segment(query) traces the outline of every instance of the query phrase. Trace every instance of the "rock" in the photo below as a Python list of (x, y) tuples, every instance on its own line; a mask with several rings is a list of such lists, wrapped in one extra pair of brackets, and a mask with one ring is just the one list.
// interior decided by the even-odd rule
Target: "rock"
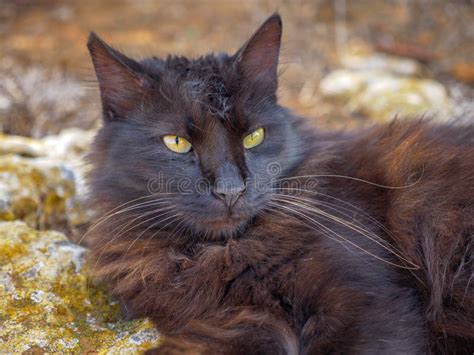
[(377, 121), (388, 121), (396, 116), (407, 117), (415, 117), (425, 115), (432, 117), (436, 117), (440, 119), (449, 117), (449, 100), (445, 88), (439, 83), (433, 80), (426, 79), (387, 77), (381, 77), (377, 80), (368, 82), (366, 88), (352, 98), (349, 102), (347, 106), (350, 111), (370, 117)]
[(68, 129), (58, 135), (45, 137), (42, 141), (18, 136), (0, 135), (0, 220), (14, 220), (21, 219), (28, 223), (31, 227), (39, 229), (51, 229), (72, 230), (76, 227), (85, 224), (89, 219), (89, 215), (84, 207), (85, 185), (83, 176), (86, 172), (86, 167), (82, 159), (88, 148), (95, 132), (76, 129)]
[(46, 155), (44, 148), (40, 141), (33, 139), (25, 137), (19, 136), (6, 135), (0, 134), (0, 155), (11, 154), (16, 154), (29, 157), (37, 157)]
[(27, 351), (82, 353), (90, 352), (109, 353), (134, 353), (156, 345), (159, 336), (148, 321), (127, 322), (121, 319), (118, 304), (110, 300), (104, 291), (90, 282), (84, 262), (85, 249), (69, 241), (64, 235), (57, 232), (36, 230), (58, 229), (70, 231), (87, 222), (89, 218), (82, 202), (84, 192), (83, 176), (86, 169), (82, 159), (86, 153), (95, 132), (72, 129), (38, 140), (16, 136), (0, 135), (0, 221), (23, 220), (12, 222), (0, 222), (0, 325), (0, 353), (9, 353)]
[(381, 53), (374, 52), (372, 48), (364, 43), (355, 42), (352, 43), (342, 50), (339, 56), (340, 61), (343, 67), (354, 70), (376, 70), (399, 75), (411, 76), (421, 74), (422, 68), (420, 64), (415, 60)]
[(0, 157), (0, 219), (9, 221), (19, 219), (24, 221), (33, 228), (46, 229), (68, 229), (85, 222), (87, 218), (83, 209), (79, 204), (76, 195), (76, 177), (74, 172), (65, 165), (45, 158), (27, 158), (16, 155), (5, 155)]
[(93, 138), (96, 133), (96, 130), (83, 130), (75, 128), (71, 128), (62, 130), (60, 134), (47, 136), (40, 140), (43, 149), (49, 157), (55, 158), (64, 161), (71, 161), (71, 159), (82, 159), (83, 157), (88, 151)]
[(372, 53), (369, 49), (362, 47), (361, 48), (342, 51), (341, 62), (346, 68), (333, 71), (321, 80), (319, 89), (323, 96), (340, 101), (350, 113), (357, 113), (378, 121), (387, 121), (392, 119), (396, 116), (409, 117), (427, 115), (431, 117), (441, 119), (449, 117), (452, 110), (452, 106), (446, 90), (439, 82), (429, 79), (422, 79), (414, 75), (422, 74), (418, 63), (410, 59), (399, 58), (383, 54)]
[(87, 250), (71, 242), (60, 232), (42, 232), (31, 229), (24, 222), (0, 222), (0, 324), (0, 353), (15, 353), (31, 350), (53, 353), (136, 353), (157, 345), (160, 336), (147, 320), (125, 321), (121, 319), (118, 304), (109, 299), (104, 291), (91, 283), (87, 276), (87, 268), (84, 263), (84, 254)]
[(50, 135), (40, 139), (36, 139), (20, 136), (0, 134), (0, 155), (14, 154), (29, 157), (42, 157), (46, 156), (67, 162), (70, 162), (71, 159), (81, 159), (87, 152), (91, 142), (96, 132), (95, 130), (83, 130), (75, 128), (62, 130), (59, 135)]
[(88, 152), (93, 138), (96, 134), (96, 130), (84, 130), (72, 128), (63, 130), (60, 134), (56, 135), (47, 136), (41, 140), (42, 145), (44, 150), (50, 159), (61, 163), (74, 172), (76, 192), (74, 199), (75, 205), (77, 208), (70, 210), (69, 215), (70, 226), (73, 227), (84, 224), (90, 220), (90, 213), (84, 208), (85, 204), (84, 200), (87, 193), (85, 177), (88, 171), (88, 167), (84, 159)]
[(366, 87), (369, 76), (363, 72), (353, 71), (344, 69), (340, 69), (332, 72), (320, 81), (320, 91), (324, 96), (334, 98), (346, 100), (361, 92)]

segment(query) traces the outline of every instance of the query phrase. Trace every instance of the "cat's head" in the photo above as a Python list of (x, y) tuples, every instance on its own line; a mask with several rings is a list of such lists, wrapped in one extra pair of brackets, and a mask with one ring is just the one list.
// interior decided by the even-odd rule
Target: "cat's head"
[(243, 228), (265, 207), (272, 193), (272, 183), (290, 169), (300, 157), (298, 134), (294, 126), (295, 118), (277, 104), (277, 68), (282, 26), (280, 16), (276, 14), (269, 18), (234, 55), (210, 55), (196, 59), (169, 57), (165, 59), (152, 58), (139, 61), (132, 60), (109, 46), (92, 32), (88, 45), (99, 83), (103, 109), (103, 126), (96, 139), (92, 155), (93, 169), (90, 180), (92, 200), (108, 207), (122, 205), (131, 209), (124, 215), (151, 229), (177, 229), (179, 225), (202, 235), (221, 236), (233, 235)]

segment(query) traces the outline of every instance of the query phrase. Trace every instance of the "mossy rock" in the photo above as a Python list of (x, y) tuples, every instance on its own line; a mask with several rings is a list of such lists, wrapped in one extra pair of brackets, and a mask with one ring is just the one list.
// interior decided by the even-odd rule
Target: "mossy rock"
[(148, 321), (126, 321), (121, 319), (118, 304), (109, 298), (104, 290), (91, 283), (87, 275), (87, 268), (84, 264), (84, 256), (86, 249), (71, 242), (61, 233), (52, 231), (39, 231), (29, 228), (24, 222), (0, 222), (0, 353), (15, 353), (30, 350), (52, 353), (136, 353), (158, 345), (159, 335)]
[(29, 158), (17, 155), (2, 155), (0, 159), (0, 220), (8, 221), (17, 220), (23, 220), (31, 227), (39, 229), (68, 229), (80, 224), (86, 220), (85, 212), (76, 197), (76, 177), (74, 172), (62, 162), (52, 161), (48, 158)]

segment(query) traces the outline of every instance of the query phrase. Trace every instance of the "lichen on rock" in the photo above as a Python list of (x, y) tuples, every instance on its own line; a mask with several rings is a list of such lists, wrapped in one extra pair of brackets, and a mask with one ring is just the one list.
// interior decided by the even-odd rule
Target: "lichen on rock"
[(85, 217), (82, 216), (83, 212), (76, 200), (76, 182), (74, 172), (63, 164), (49, 161), (45, 158), (28, 158), (16, 155), (5, 155), (0, 157), (0, 220), (23, 220), (32, 228), (47, 229), (53, 228), (64, 229), (81, 223)]
[(118, 304), (109, 298), (105, 291), (90, 282), (84, 261), (86, 249), (70, 241), (62, 233), (45, 230), (58, 229), (70, 232), (88, 221), (89, 217), (83, 203), (83, 178), (85, 167), (81, 159), (87, 150), (94, 132), (71, 129), (57, 135), (38, 140), (16, 136), (0, 135), (0, 353), (16, 353), (30, 350), (35, 352), (62, 353), (134, 353), (156, 345), (159, 338), (157, 333), (148, 321), (126, 321), (121, 319)]
[(67, 130), (56, 136), (49, 136), (41, 140), (36, 140), (24, 137), (0, 135), (0, 220), (22, 220), (28, 223), (31, 227), (39, 229), (51, 229), (72, 230), (76, 227), (86, 223), (89, 217), (81, 200), (84, 195), (83, 191), (78, 191), (83, 188), (83, 177), (85, 169), (81, 159), (85, 153), (94, 132), (71, 129)]
[(24, 222), (0, 222), (0, 340), (0, 353), (14, 353), (34, 349), (46, 352), (57, 352), (134, 353), (157, 345), (159, 336), (149, 321), (125, 321), (121, 319), (118, 305), (99, 287), (90, 282), (84, 260), (86, 249), (71, 242), (61, 233), (53, 231), (37, 231), (28, 227)]

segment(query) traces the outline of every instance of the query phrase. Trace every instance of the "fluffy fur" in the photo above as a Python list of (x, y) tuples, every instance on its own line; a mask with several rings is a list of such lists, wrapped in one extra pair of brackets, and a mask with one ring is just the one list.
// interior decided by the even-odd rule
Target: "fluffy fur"
[[(398, 121), (357, 132), (318, 132), (277, 104), (276, 96), (278, 55), (281, 35), (281, 19), (273, 14), (236, 54), (211, 56), (195, 59), (170, 57), (165, 60), (154, 58), (138, 62), (123, 56), (92, 34), (88, 44), (99, 80), (104, 113), (104, 125), (95, 141), (91, 155), (90, 200), (98, 218), (87, 234), (95, 275), (108, 284), (129, 317), (150, 317), (166, 338), (157, 353), (279, 354), (471, 354), (474, 350), (474, 299), (472, 249), (474, 229), (474, 126), (437, 125), (425, 120)], [(194, 149), (188, 154), (170, 152), (160, 140), (164, 134), (177, 134), (191, 141)], [(215, 193), (217, 183), (224, 180), (229, 188), (245, 184), (245, 191), (230, 208)], [(266, 138), (260, 146), (245, 151), (241, 139), (260, 126), (265, 128)]]

